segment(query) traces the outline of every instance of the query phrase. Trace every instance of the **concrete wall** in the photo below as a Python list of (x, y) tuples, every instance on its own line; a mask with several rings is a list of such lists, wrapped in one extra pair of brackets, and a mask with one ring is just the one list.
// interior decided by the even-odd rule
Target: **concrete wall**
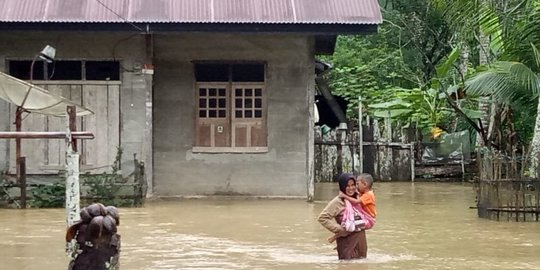
[[(155, 72), (154, 76), (141, 74), (140, 67), (145, 61), (145, 46), (144, 36), (119, 33), (36, 33), (24, 32), (19, 33), (2, 33), (0, 40), (0, 59), (30, 59), (47, 44), (57, 47), (57, 59), (120, 59), (123, 66), (121, 96), (121, 144), (124, 150), (122, 168), (124, 173), (131, 173), (133, 153), (145, 161), (151, 176), (153, 160), (153, 189), (156, 196), (197, 195), (212, 195), (216, 194), (307, 197), (310, 165), (308, 161), (311, 132), (309, 118), (314, 77), (313, 40), (305, 36), (279, 35), (198, 34), (158, 34), (154, 36)], [(226, 153), (218, 154), (192, 153), (194, 130), (194, 87), (193, 60), (254, 60), (267, 62), (266, 81), (268, 104), (268, 152), (253, 154)], [(9, 116), (4, 113), (9, 108), (0, 100), (0, 128), (6, 131), (10, 124)], [(8, 162), (7, 143), (0, 140), (0, 168)], [(5, 61), (0, 61), (0, 70), (5, 71)], [(153, 126), (153, 132), (148, 131)]]
[[(313, 95), (314, 65), (312, 42), (310, 38), (300, 36), (280, 35), (189, 34), (188, 34), (155, 35), (154, 116), (154, 193), (159, 196), (228, 194), (233, 195), (292, 196), (306, 197), (309, 167), (307, 163), (309, 126), (309, 96)], [(194, 88), (193, 60), (248, 60), (267, 61), (266, 81), (268, 104), (268, 152), (253, 154), (223, 153), (216, 154), (192, 153), (194, 130)]]
[[(2, 32), (0, 38), (0, 71), (7, 71), (6, 59), (31, 60), (44, 46), (48, 44), (56, 48), (56, 59), (61, 60), (80, 59), (97, 60), (107, 60), (116, 59), (121, 61), (123, 69), (121, 73), (122, 83), (120, 96), (121, 100), (120, 141), (124, 151), (122, 169), (125, 174), (133, 171), (133, 154), (137, 154), (138, 158), (143, 160), (151, 158), (144, 154), (144, 142), (149, 140), (145, 137), (146, 97), (151, 94), (151, 87), (148, 87), (148, 81), (152, 79), (150, 75), (141, 74), (140, 67), (145, 62), (145, 47), (144, 36), (139, 34), (111, 33), (93, 33), (89, 32), (73, 33), (53, 32), (49, 33), (29, 32)], [(14, 120), (13, 115), (5, 113), (9, 107), (5, 102), (0, 101), (0, 130), (9, 130), (10, 124)], [(0, 140), (0, 171), (9, 160), (7, 140)]]

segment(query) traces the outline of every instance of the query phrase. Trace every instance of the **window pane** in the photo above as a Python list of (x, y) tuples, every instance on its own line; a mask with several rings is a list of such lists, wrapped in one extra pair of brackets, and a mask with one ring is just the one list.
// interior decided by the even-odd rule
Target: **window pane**
[(258, 98), (256, 98), (255, 101), (255, 108), (262, 108), (262, 99)]
[(242, 108), (242, 99), (235, 99), (235, 108)]
[(218, 107), (221, 108), (226, 108), (226, 99), (221, 98), (218, 102), (219, 102)]
[(199, 100), (199, 108), (205, 108), (207, 107), (206, 100), (207, 99), (202, 98), (200, 99)]
[(204, 88), (200, 88), (199, 91), (199, 96), (206, 96), (206, 90), (208, 89)]
[(262, 96), (262, 89), (258, 88), (256, 88), (255, 91), (255, 96)]
[(262, 110), (256, 110), (254, 111), (255, 115), (255, 118), (262, 118)]
[(222, 97), (226, 96), (226, 90), (223, 88), (219, 88), (219, 96), (224, 96)]
[(245, 89), (245, 96), (252, 96), (253, 94), (253, 89)]
[(242, 118), (242, 111), (240, 110), (236, 110), (235, 113), (235, 117), (238, 118)]
[[(30, 80), (31, 59), (30, 61), (9, 61), (9, 73), (10, 75), (23, 80)], [(33, 74), (33, 79), (38, 80), (45, 80), (44, 71), (44, 61), (37, 61), (34, 63)]]
[(211, 96), (216, 96), (217, 90), (214, 88), (210, 88), (208, 92), (208, 95)]
[(199, 113), (199, 117), (204, 118), (206, 118), (206, 111), (204, 110), (200, 110)]
[(243, 107), (248, 108), (252, 108), (252, 100), (250, 99), (245, 99), (244, 105), (246, 105)]
[(264, 64), (232, 64), (232, 82), (264, 82)]
[(245, 114), (245, 118), (252, 118), (252, 111), (251, 110), (247, 110), (243, 113)]
[(48, 76), (50, 80), (82, 80), (82, 61), (55, 61), (55, 62), (47, 64), (47, 70)]
[(219, 110), (219, 117), (221, 118), (225, 118), (226, 116), (226, 110)]
[(85, 64), (86, 72), (85, 76), (86, 80), (116, 80), (114, 81), (120, 80), (120, 65), (119, 61), (86, 61)]
[(236, 88), (235, 91), (235, 96), (239, 97), (243, 96), (242, 91), (244, 89), (238, 88)]
[(216, 118), (217, 115), (216, 110), (209, 110), (208, 114), (209, 112), (209, 117), (212, 118)]
[(215, 108), (217, 107), (217, 103), (216, 98), (210, 98), (209, 101), (209, 108)]
[(203, 82), (229, 82), (229, 64), (195, 64), (195, 73), (196, 81)]

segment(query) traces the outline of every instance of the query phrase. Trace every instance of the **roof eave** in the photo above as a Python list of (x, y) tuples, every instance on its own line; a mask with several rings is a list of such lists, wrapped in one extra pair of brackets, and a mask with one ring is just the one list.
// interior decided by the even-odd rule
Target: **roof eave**
[(362, 34), (376, 33), (378, 28), (378, 24), (328, 23), (227, 23), (119, 23), (57, 22), (0, 22), (0, 31), (111, 31), (134, 32), (148, 33), (171, 32), (233, 32), (256, 33), (298, 33), (318, 35)]

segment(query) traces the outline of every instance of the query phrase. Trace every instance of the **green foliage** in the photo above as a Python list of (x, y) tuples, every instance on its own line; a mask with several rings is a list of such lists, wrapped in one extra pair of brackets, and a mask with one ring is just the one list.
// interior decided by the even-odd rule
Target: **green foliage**
[(437, 90), (433, 89), (429, 89), (425, 91), (418, 88), (408, 89), (397, 88), (392, 90), (395, 99), (391, 100), (391, 101), (369, 105), (373, 110), (372, 112), (375, 117), (389, 117), (393, 119), (398, 120), (404, 123), (415, 123), (417, 127), (426, 132), (433, 127), (440, 126), (444, 118), (450, 115), (451, 111), (445, 107), (446, 103), (446, 100), (440, 96)]
[(329, 76), (330, 85), (333, 89), (334, 94), (344, 97), (349, 103), (348, 117), (355, 117), (358, 97), (361, 96), (366, 104), (380, 103), (392, 100), (396, 98), (394, 91), (398, 89), (428, 89), (430, 80), (435, 73), (435, 66), (445, 58), (446, 53), (450, 51), (449, 40), (451, 36), (440, 12), (435, 10), (428, 0), (418, 0), (412, 1), (397, 0), (393, 1), (385, 1), (383, 10), (384, 22), (379, 28), (379, 34), (370, 36), (339, 36), (334, 55), (323, 60), (332, 62), (334, 67)]
[[(380, 38), (357, 36), (340, 36), (338, 40), (335, 56), (329, 60), (333, 62), (334, 68), (330, 74), (330, 84), (333, 89), (334, 94), (344, 97), (351, 104), (357, 104), (356, 100), (361, 96), (365, 97), (368, 103), (383, 101), (388, 93), (388, 89), (396, 85), (414, 86), (417, 82), (413, 79), (417, 77), (407, 66), (402, 59), (401, 51), (397, 48), (390, 47), (391, 43), (386, 43), (384, 36), (391, 35), (390, 30), (381, 29)], [(354, 116), (355, 110), (348, 110), (349, 116)]]
[(43, 185), (31, 189), (31, 200), (28, 202), (31, 207), (40, 208), (56, 208), (64, 206), (65, 196), (66, 189), (64, 183), (55, 183), (51, 185)]
[(128, 179), (123, 179), (119, 173), (121, 160), (123, 152), (121, 147), (118, 147), (116, 156), (113, 165), (111, 166), (112, 170), (110, 173), (104, 173), (95, 175), (87, 174), (82, 177), (84, 185), (88, 187), (85, 195), (91, 198), (93, 202), (99, 202), (105, 205), (124, 206), (131, 205), (131, 201), (129, 200), (117, 198), (122, 188), (122, 184), (126, 183)]

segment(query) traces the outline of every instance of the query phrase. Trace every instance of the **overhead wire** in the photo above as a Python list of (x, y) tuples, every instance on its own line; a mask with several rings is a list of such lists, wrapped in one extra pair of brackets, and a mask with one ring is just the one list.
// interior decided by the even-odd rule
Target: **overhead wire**
[(115, 15), (123, 20), (127, 23), (141, 32), (146, 33), (143, 29), (131, 22), (127, 19), (115, 11), (99, 0), (94, 0), (97, 2), (102, 6), (108, 10)]

